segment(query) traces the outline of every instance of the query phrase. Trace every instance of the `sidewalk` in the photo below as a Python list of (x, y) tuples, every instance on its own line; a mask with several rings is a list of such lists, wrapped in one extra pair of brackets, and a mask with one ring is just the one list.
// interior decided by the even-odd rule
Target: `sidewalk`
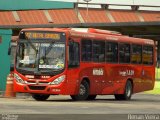
[(0, 97), (1, 99), (4, 95), (4, 92), (0, 91)]
[[(26, 99), (30, 98), (31, 96), (31, 94), (27, 93), (16, 93), (16, 97), (10, 97), (13, 98)], [(4, 92), (5, 91), (1, 92), (3, 91), (0, 91), (0, 98), (4, 98)]]

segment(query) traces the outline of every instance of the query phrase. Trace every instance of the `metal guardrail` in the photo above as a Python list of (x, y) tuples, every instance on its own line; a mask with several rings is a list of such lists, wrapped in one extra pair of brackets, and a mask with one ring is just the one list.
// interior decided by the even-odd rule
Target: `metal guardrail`
[(110, 6), (108, 5), (119, 6), (133, 6), (146, 7), (160, 7), (160, 5), (147, 5), (133, 4), (111, 4), (105, 3), (107, 4), (103, 3), (97, 3), (83, 2), (74, 2), (74, 4), (82, 4), (95, 5), (103, 5)]
[(109, 9), (109, 6), (127, 6), (131, 7), (131, 10), (137, 10), (141, 7), (147, 7), (145, 8), (149, 7), (153, 8), (151, 7), (156, 8), (160, 8), (160, 5), (147, 5), (133, 4), (111, 4), (105, 3), (107, 4), (103, 3), (97, 3), (83, 2), (74, 2), (74, 7), (77, 8), (78, 8), (78, 5), (87, 5), (87, 9), (89, 5), (100, 5), (101, 7), (101, 8), (105, 9)]

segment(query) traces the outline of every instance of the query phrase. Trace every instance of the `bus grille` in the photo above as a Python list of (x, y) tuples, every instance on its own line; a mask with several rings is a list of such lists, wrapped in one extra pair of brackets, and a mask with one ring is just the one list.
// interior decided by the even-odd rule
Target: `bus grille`
[(34, 90), (43, 90), (47, 87), (45, 86), (29, 86), (29, 89)]

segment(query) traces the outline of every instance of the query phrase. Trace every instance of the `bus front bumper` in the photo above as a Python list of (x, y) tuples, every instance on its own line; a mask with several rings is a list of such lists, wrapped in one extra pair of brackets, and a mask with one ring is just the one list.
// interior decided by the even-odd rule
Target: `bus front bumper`
[(59, 85), (48, 85), (50, 84), (44, 85), (40, 85), (36, 84), (38, 85), (24, 84), (18, 83), (14, 81), (14, 92), (25, 93), (30, 93), (45, 94), (49, 94), (53, 95), (58, 94), (67, 95), (68, 93), (67, 88), (67, 84), (63, 83), (62, 83)]

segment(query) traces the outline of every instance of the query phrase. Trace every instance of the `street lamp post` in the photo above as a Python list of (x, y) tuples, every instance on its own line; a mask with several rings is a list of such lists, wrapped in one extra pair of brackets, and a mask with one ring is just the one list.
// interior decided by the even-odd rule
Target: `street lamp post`
[(87, 3), (87, 11), (86, 18), (86, 22), (88, 22), (88, 3), (93, 0), (82, 0)]

